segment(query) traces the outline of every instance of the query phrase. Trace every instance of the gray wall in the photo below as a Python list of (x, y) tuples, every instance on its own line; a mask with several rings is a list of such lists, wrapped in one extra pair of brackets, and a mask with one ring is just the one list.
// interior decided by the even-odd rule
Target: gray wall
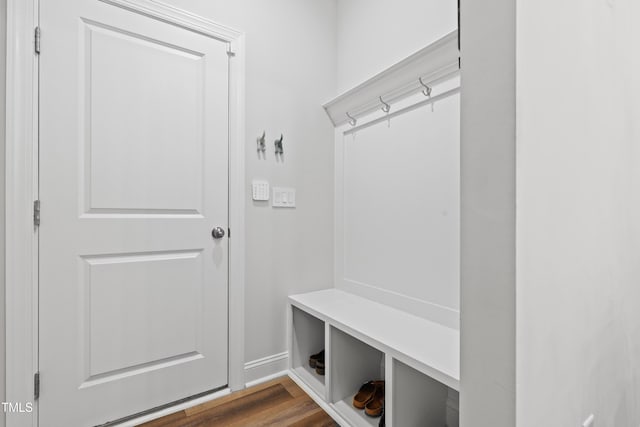
[[(286, 297), (290, 295), (333, 286), (333, 128), (320, 105), (334, 95), (336, 84), (335, 33), (336, 5), (334, 0), (170, 0), (171, 4), (246, 32), (246, 177), (248, 186), (254, 178), (267, 179), (272, 186), (289, 186), (297, 188), (296, 209), (273, 209), (268, 204), (252, 202), (247, 187), (246, 200), (246, 216), (245, 363), (286, 351)], [(256, 139), (264, 130), (267, 134), (267, 160), (259, 160), (256, 151)], [(273, 140), (284, 133), (284, 162), (275, 161), (273, 151)]]
[(462, 84), (461, 107), (461, 386), (461, 424), (466, 427), (484, 426), (501, 427), (515, 427), (515, 365), (516, 361), (515, 308), (515, 177), (516, 104), (515, 91), (515, 3), (511, 0), (461, 0)]

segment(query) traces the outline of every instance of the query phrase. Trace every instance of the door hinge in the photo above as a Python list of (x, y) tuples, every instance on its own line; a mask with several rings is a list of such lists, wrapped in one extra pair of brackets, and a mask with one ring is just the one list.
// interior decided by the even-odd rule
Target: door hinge
[(34, 375), (34, 400), (36, 400), (39, 398), (40, 392), (40, 373), (38, 372), (37, 371)]
[(228, 238), (231, 238), (231, 230), (232, 229), (228, 228)]
[(41, 31), (39, 26), (35, 28), (34, 47), (35, 52), (36, 54), (40, 54), (41, 46)]
[(39, 226), (40, 225), (41, 213), (40, 201), (35, 199), (34, 204), (33, 220), (35, 226)]

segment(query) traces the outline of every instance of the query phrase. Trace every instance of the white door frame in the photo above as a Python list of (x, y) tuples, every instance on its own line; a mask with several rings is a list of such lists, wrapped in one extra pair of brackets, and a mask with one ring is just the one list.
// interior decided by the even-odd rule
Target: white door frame
[[(38, 368), (38, 232), (33, 223), (33, 202), (38, 199), (38, 58), (34, 50), (34, 33), (39, 21), (39, 0), (7, 0), (7, 74), (6, 97), (6, 186), (5, 190), (6, 230), (5, 280), (6, 298), (6, 367), (5, 402), (33, 402), (34, 375)], [(229, 226), (233, 234), (229, 242), (229, 341), (228, 345), (229, 357), (228, 376), (229, 387), (232, 391), (244, 388), (244, 273), (245, 269), (244, 146), (244, 97), (245, 77), (244, 34), (235, 30), (155, 0), (99, 0), (104, 2), (214, 38), (228, 43), (231, 59), (229, 73)], [(6, 427), (38, 426), (37, 401), (33, 413), (6, 413)], [(42, 49), (46, 49), (46, 30), (43, 35)], [(46, 375), (41, 386), (46, 389)]]

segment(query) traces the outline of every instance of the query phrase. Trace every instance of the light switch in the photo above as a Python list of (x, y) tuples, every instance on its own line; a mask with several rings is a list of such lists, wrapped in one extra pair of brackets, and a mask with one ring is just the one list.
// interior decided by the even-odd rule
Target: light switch
[(252, 181), (252, 196), (253, 200), (258, 201), (268, 201), (270, 195), (269, 184), (267, 181), (257, 180)]
[(292, 208), (296, 206), (295, 194), (296, 190), (293, 188), (273, 187), (273, 196), (272, 207), (279, 207)]

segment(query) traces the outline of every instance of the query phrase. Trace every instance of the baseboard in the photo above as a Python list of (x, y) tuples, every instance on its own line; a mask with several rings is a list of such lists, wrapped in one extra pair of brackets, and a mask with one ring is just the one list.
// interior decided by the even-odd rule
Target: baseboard
[(454, 309), (381, 288), (349, 279), (345, 278), (337, 284), (336, 288), (401, 310), (422, 318), (436, 322), (450, 328), (459, 329), (460, 323), (460, 312)]
[(285, 374), (288, 369), (288, 352), (283, 352), (245, 363), (244, 368), (244, 379), (247, 387), (261, 383)]

